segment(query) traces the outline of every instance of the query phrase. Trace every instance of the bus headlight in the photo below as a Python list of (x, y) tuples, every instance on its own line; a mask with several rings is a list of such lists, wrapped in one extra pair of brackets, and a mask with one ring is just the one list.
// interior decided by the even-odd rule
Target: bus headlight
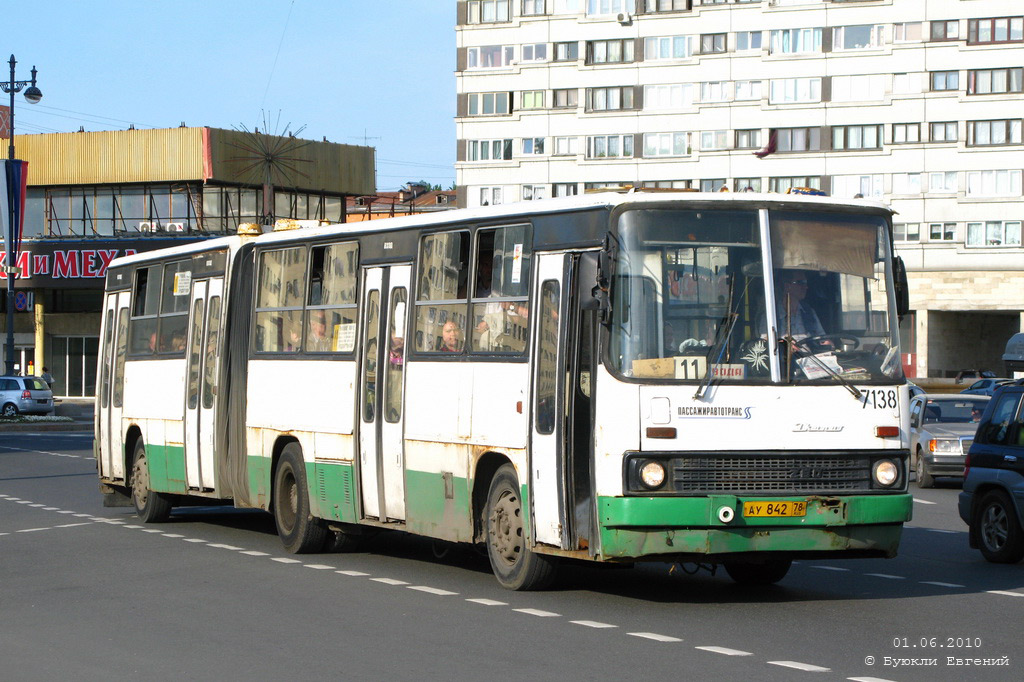
[(654, 461), (649, 461), (642, 465), (639, 471), (640, 482), (649, 489), (657, 489), (664, 483), (666, 475), (665, 468), (660, 462)]
[(874, 463), (872, 472), (875, 482), (882, 487), (890, 487), (896, 483), (899, 477), (899, 468), (893, 460), (887, 459), (881, 459)]

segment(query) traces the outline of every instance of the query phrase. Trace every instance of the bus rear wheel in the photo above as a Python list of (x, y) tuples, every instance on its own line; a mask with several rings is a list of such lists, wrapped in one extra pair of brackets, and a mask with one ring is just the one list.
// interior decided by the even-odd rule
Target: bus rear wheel
[(553, 559), (535, 553), (529, 548), (523, 525), (523, 507), (517, 475), (512, 464), (506, 463), (497, 470), (490, 486), (487, 501), (487, 552), (493, 572), (501, 586), (517, 591), (540, 590), (550, 585), (555, 576), (557, 566)]
[(168, 520), (172, 507), (170, 501), (166, 495), (151, 490), (149, 471), (144, 442), (140, 438), (136, 444), (133, 458), (131, 488), (131, 497), (138, 517), (145, 523), (160, 523)]
[(792, 564), (792, 560), (774, 559), (769, 559), (759, 562), (750, 562), (740, 561), (724, 563), (725, 569), (732, 580), (741, 585), (748, 585), (761, 586), (774, 584), (782, 580), (788, 572)]
[(304, 464), (300, 446), (293, 442), (284, 447), (275, 472), (273, 492), (273, 509), (277, 530), (286, 550), (295, 554), (319, 552), (323, 550), (327, 541), (327, 530), (323, 523), (313, 517), (310, 509)]

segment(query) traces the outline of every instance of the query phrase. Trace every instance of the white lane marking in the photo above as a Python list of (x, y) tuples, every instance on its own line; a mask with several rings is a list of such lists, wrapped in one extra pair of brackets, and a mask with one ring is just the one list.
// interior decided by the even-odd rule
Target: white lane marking
[(165, 532), (164, 537), (173, 538), (182, 538), (185, 536), (181, 534), (170, 533), (166, 533)]
[(270, 560), (277, 562), (285, 564), (302, 564), (301, 560), (294, 559), (282, 557), (275, 557)]
[(73, 516), (80, 518), (85, 518), (87, 517), (92, 518), (92, 515), (85, 513), (77, 513)]
[(33, 503), (28, 506), (35, 508), (40, 508), (45, 506), (44, 504), (38, 503)]
[(0, 499), (5, 499), (9, 497), (8, 495), (4, 494), (0, 494)]
[(883, 678), (869, 677), (852, 677), (846, 679), (852, 682), (892, 682), (894, 681)]
[(617, 628), (618, 626), (611, 624), (601, 622), (586, 620), (575, 620), (569, 622), (587, 627), (599, 629), (610, 628)]
[(812, 565), (811, 568), (841, 572), (847, 572), (851, 569), (840, 567), (822, 565)]
[(987, 591), (987, 593), (1006, 596), (1020, 597), (1024, 597), (1024, 593), (996, 590), (991, 591)]
[(333, 566), (322, 564), (304, 564), (304, 567), (307, 568), (317, 570), (334, 570), (335, 567)]
[(920, 504), (929, 505), (934, 505), (937, 503), (919, 498), (913, 497), (913, 501)]
[(830, 668), (827, 668), (805, 663), (793, 661), (768, 661), (768, 664), (790, 668), (811, 672), (830, 672)]
[(453, 596), (459, 593), (427, 586), (408, 586), (408, 589), (419, 591), (439, 596)]
[(18, 533), (26, 533), (40, 531), (49, 530), (52, 528), (46, 527), (36, 528), (24, 529), (16, 531)]
[(965, 585), (934, 581), (918, 581), (922, 584), (944, 587), (953, 588), (961, 588), (965, 587)]
[(19, 501), (20, 499), (20, 498), (9, 496), (7, 496), (7, 499), (11, 501)]
[(560, 614), (548, 611), (541, 610), (537, 609), (527, 608), (522, 609), (514, 609), (514, 611), (522, 613), (539, 617), (560, 617)]
[(9, 535), (10, 533), (5, 532), (1, 532), (0, 535), (1, 536)]
[(68, 528), (81, 526), (92, 525), (88, 522), (81, 522), (79, 523), (73, 523), (65, 524), (54, 526), (56, 528)]
[(127, 529), (139, 529), (144, 528), (144, 526), (136, 524), (129, 524), (129, 525), (122, 526)]
[(927, 530), (930, 532), (945, 534), (957, 534), (963, 531), (959, 531), (942, 529), (929, 528), (925, 530)]
[(142, 532), (149, 533), (158, 534), (162, 534), (165, 532), (159, 529), (144, 528), (143, 527)]
[(44, 507), (43, 510), (46, 511), (56, 511), (60, 508), (54, 507)]
[(631, 632), (627, 635), (662, 642), (681, 642), (682, 639), (650, 632)]
[(208, 540), (197, 538), (184, 538), (185, 543), (186, 542), (193, 543), (206, 543), (207, 541)]
[(227, 544), (219, 543), (211, 543), (207, 545), (210, 547), (225, 549), (233, 551), (238, 551), (244, 548)]
[(30, 500), (26, 500), (20, 499), (22, 500), (18, 500), (18, 504), (23, 504), (27, 505), (32, 503), (31, 502)]
[(875, 573), (867, 573), (866, 576), (883, 578), (885, 579), (900, 580), (907, 579), (903, 576), (891, 575), (887, 574)]
[(410, 584), (408, 582), (389, 578), (371, 578), (372, 581), (379, 582), (385, 584), (395, 586), (406, 585)]
[(368, 573), (352, 570), (339, 570), (335, 572), (337, 573), (354, 577), (364, 577), (369, 575)]
[(252, 556), (269, 556), (269, 553), (253, 550), (249, 550), (240, 552), (242, 554)]
[(505, 602), (499, 601), (483, 598), (467, 598), (466, 601), (486, 606), (506, 606), (509, 605)]
[(72, 510), (63, 510), (58, 512), (58, 513), (63, 514), (72, 514), (76, 513)]
[(754, 655), (750, 652), (742, 651), (724, 647), (712, 646), (696, 646), (695, 649), (702, 650), (729, 656), (749, 656)]

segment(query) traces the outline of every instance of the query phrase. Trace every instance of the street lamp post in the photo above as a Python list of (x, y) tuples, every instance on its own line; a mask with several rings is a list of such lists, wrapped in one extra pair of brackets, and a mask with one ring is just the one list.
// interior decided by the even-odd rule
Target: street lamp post
[[(5, 264), (7, 279), (6, 338), (6, 374), (13, 375), (15, 370), (14, 328), (16, 257), (14, 249), (16, 231), (15, 208), (20, 188), (14, 188), (8, 185), (8, 231), (5, 237), (5, 249), (6, 257)], [(13, 53), (10, 58), (10, 79), (7, 83), (0, 81), (0, 90), (10, 95), (8, 132), (10, 137), (9, 152), (9, 161), (15, 161), (14, 112), (15, 94), (25, 89), (24, 96), (29, 103), (37, 103), (43, 95), (36, 85), (36, 69), (34, 65), (31, 72), (31, 80), (16, 81), (15, 72), (16, 61)]]

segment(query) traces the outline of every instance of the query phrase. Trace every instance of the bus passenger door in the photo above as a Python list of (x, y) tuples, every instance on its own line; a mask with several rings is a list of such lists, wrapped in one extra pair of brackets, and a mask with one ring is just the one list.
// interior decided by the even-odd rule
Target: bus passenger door
[(214, 406), (216, 399), (218, 365), (220, 354), (221, 307), (223, 284), (222, 277), (209, 280), (194, 281), (193, 285), (187, 355), (187, 376), (185, 406), (185, 447), (186, 479), (189, 489), (213, 490), (215, 486), (214, 455)]
[(123, 438), (121, 425), (123, 409), (125, 359), (127, 346), (127, 331), (130, 291), (109, 294), (106, 299), (103, 322), (103, 342), (100, 351), (100, 370), (98, 410), (99, 468), (101, 477), (118, 480), (125, 480), (125, 462)]
[(411, 269), (409, 265), (364, 269), (363, 332), (361, 382), (359, 455), (360, 487), (364, 516), (381, 520), (405, 521), (404, 447), (403, 436), (404, 414), (402, 402), (405, 355), (404, 337), (407, 317), (406, 312)]
[(565, 481), (566, 403), (566, 360), (567, 298), (565, 291), (569, 261), (567, 254), (539, 254), (537, 260), (537, 298), (529, 317), (533, 318), (534, 359), (531, 398), (530, 497), (535, 541), (562, 548), (568, 548)]

